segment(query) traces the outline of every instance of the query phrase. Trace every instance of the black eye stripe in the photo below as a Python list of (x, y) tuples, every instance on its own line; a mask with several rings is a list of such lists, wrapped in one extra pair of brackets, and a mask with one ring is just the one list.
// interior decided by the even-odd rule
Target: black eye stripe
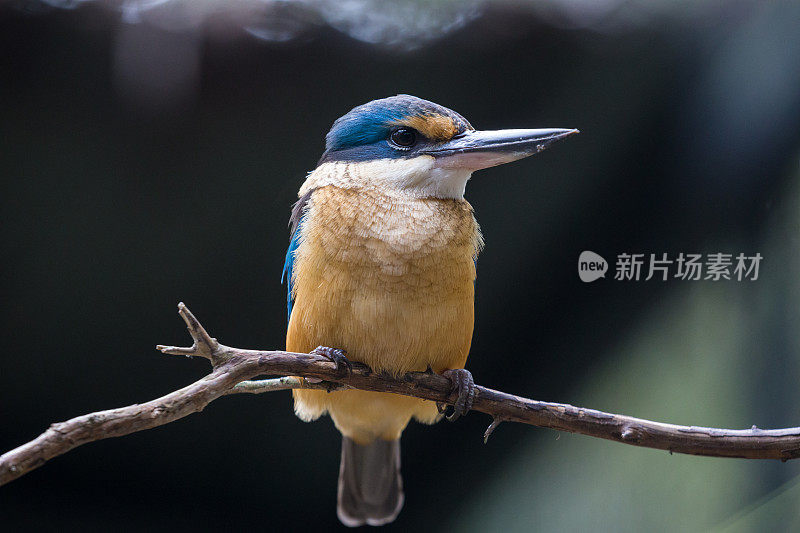
[(417, 140), (417, 133), (414, 129), (408, 128), (399, 128), (392, 131), (390, 135), (390, 141), (399, 148), (409, 148), (415, 144)]

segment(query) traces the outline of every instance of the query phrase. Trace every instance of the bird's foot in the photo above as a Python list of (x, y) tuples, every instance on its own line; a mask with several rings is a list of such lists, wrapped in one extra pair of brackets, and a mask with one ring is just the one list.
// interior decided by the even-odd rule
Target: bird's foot
[[(469, 412), (472, 407), (476, 392), (474, 381), (471, 373), (465, 369), (451, 369), (443, 372), (442, 375), (450, 380), (452, 385), (451, 393), (456, 390), (459, 396), (453, 407), (453, 412), (445, 417), (452, 422)], [(447, 407), (442, 404), (436, 403), (441, 415), (445, 412)]]
[(346, 352), (344, 350), (323, 346), (319, 346), (309, 353), (316, 355), (320, 355), (329, 359), (335, 364), (337, 371), (344, 371), (348, 374), (352, 373), (352, 365), (346, 356)]

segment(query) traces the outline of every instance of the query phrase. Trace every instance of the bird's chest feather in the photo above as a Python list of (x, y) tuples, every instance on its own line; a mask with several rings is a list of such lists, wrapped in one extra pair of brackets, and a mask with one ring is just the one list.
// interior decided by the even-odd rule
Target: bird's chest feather
[[(301, 242), (296, 252), (294, 273), (295, 305), (290, 324), (290, 337), (293, 329), (310, 344), (332, 344), (349, 350), (355, 359), (390, 370), (399, 371), (421, 366), (426, 352), (454, 350), (465, 359), (472, 333), (475, 268), (474, 260), (481, 245), (481, 236), (470, 205), (464, 200), (423, 199), (389, 196), (376, 192), (351, 190), (328, 186), (314, 191), (302, 226)], [(397, 357), (404, 358), (404, 363), (397, 365)]]

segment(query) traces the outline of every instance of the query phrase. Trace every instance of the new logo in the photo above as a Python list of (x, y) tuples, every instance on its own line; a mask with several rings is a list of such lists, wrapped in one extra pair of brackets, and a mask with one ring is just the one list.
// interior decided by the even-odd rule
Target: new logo
[(603, 257), (591, 251), (584, 251), (579, 255), (578, 268), (578, 272), (580, 279), (584, 282), (592, 282), (602, 277), (605, 277), (605, 274), (608, 269), (608, 264)]

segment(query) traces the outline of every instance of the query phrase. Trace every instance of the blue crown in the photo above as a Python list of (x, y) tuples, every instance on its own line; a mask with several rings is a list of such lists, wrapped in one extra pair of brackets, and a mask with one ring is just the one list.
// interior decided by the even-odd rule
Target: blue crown
[[(326, 137), (326, 149), (320, 162), (332, 160), (364, 160), (381, 157), (398, 157), (402, 154), (389, 152), (376, 144), (387, 139), (391, 130), (397, 127), (413, 117), (448, 117), (454, 123), (454, 132), (459, 133), (472, 128), (468, 121), (454, 111), (429, 101), (405, 94), (372, 101), (356, 107), (346, 114), (336, 120)], [(366, 149), (354, 151), (353, 148), (363, 147)]]

